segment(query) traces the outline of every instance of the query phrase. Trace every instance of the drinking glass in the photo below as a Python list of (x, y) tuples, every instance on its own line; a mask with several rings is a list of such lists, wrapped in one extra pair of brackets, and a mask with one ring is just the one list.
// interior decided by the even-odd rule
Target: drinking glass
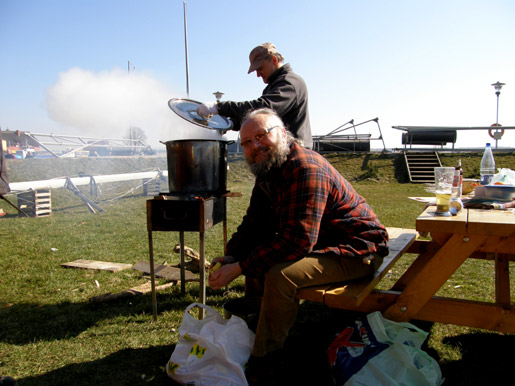
[(451, 216), (450, 210), (450, 206), (454, 173), (455, 168), (451, 167), (435, 167), (434, 171), (435, 177), (435, 185), (436, 203), (437, 207), (435, 215), (440, 216)]

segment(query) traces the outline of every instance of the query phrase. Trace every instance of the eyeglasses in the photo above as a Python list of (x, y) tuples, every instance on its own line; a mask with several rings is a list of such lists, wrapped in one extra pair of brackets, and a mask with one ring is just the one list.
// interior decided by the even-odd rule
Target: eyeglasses
[[(265, 137), (267, 137), (271, 130), (281, 126), (277, 126), (277, 125), (272, 127), (265, 129), (265, 131), (261, 133), (255, 135), (254, 138), (257, 142), (261, 142)], [(244, 149), (252, 144), (252, 138), (246, 138), (240, 142), (240, 147), (241, 145)]]

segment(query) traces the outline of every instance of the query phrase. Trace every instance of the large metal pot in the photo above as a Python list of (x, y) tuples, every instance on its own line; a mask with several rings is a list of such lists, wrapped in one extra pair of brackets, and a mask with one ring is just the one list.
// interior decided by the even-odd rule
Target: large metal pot
[(170, 193), (175, 194), (218, 195), (226, 193), (227, 159), (227, 142), (215, 140), (175, 140), (165, 142), (167, 153), (168, 176)]

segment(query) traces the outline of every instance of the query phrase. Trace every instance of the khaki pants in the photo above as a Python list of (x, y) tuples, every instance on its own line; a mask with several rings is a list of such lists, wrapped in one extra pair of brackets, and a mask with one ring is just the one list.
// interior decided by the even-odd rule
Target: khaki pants
[[(272, 351), (282, 348), (290, 329), (294, 323), (298, 312), (299, 302), (295, 297), (299, 288), (357, 279), (371, 275), (382, 262), (382, 257), (376, 256), (373, 260), (373, 264), (368, 265), (363, 263), (361, 258), (343, 258), (333, 255), (310, 255), (298, 261), (278, 263), (265, 274), (263, 298), (252, 355), (260, 357)], [(248, 280), (247, 296), (260, 295), (252, 290), (251, 280)]]

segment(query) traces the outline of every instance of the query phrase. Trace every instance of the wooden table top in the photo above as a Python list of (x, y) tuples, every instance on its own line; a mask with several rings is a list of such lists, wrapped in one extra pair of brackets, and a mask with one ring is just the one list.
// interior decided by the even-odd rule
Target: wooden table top
[(446, 217), (440, 216), (435, 216), (436, 206), (429, 206), (416, 220), (416, 231), (423, 232), (454, 233), (462, 233), (486, 235), (505, 237), (515, 237), (515, 213), (511, 211), (499, 210), (477, 209), (463, 209), (455, 216)]
[(473, 234), (477, 234), (490, 235), (504, 237), (515, 237), (515, 213), (511, 211), (497, 210), (468, 209), (468, 233)]

